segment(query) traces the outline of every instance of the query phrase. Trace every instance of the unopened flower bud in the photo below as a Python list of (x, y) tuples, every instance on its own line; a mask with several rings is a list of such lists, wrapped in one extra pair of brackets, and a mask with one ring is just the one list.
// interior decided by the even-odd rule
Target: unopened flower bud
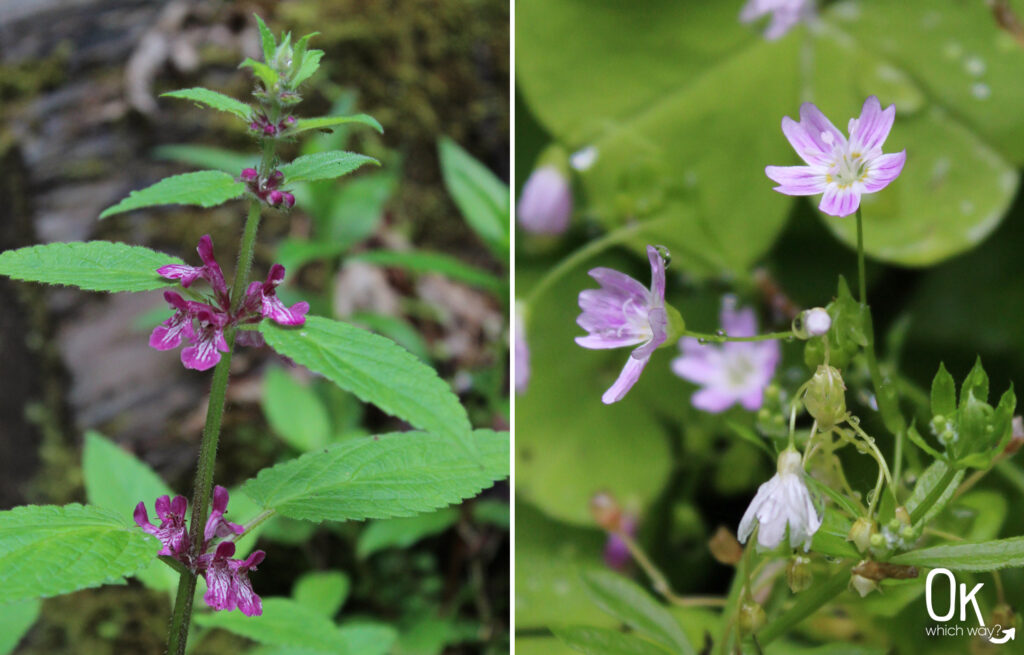
[(279, 170), (275, 170), (268, 176), (264, 186), (271, 189), (278, 187), (284, 178), (284, 174)]
[(753, 602), (744, 602), (741, 606), (738, 615), (738, 625), (741, 634), (746, 635), (753, 634), (762, 628), (766, 622), (766, 615), (761, 605)]
[(603, 529), (609, 532), (616, 532), (620, 530), (622, 525), (622, 511), (616, 499), (610, 494), (602, 492), (594, 495), (591, 500), (590, 505), (591, 512), (597, 524)]
[(1010, 440), (1004, 450), (1003, 455), (1007, 456), (1012, 455), (1018, 451), (1024, 444), (1024, 417), (1016, 416), (1012, 420), (1012, 435)]
[(272, 136), (276, 134), (277, 130), (276, 126), (271, 124), (267, 124), (263, 126), (263, 133), (267, 136)]
[(859, 552), (864, 553), (872, 544), (872, 536), (876, 534), (874, 525), (872, 521), (865, 517), (860, 517), (854, 523), (847, 537), (847, 541), (850, 541), (854, 543)]
[(906, 526), (910, 525), (911, 521), (910, 514), (904, 506), (900, 506), (895, 509), (894, 513), (895, 519), (899, 521), (901, 525)]
[(280, 205), (284, 198), (284, 194), (278, 190), (270, 191), (267, 197), (267, 202), (272, 206), (276, 206)]
[(241, 180), (247, 182), (255, 181), (258, 177), (258, 171), (254, 168), (244, 168), (241, 173)]
[(869, 540), (870, 546), (873, 548), (880, 548), (884, 546), (886, 541), (884, 536), (880, 533), (876, 532), (871, 534)]
[(805, 340), (814, 337), (822, 336), (827, 333), (831, 326), (831, 317), (825, 309), (818, 307), (802, 311), (793, 321), (792, 326), (792, 331), (797, 338)]
[(827, 365), (820, 365), (808, 385), (803, 399), (806, 409), (817, 422), (819, 431), (827, 431), (846, 418), (845, 386), (839, 370)]
[(561, 234), (568, 228), (572, 210), (572, 198), (569, 183), (563, 173), (553, 166), (543, 166), (532, 173), (524, 185), (517, 206), (517, 216), (523, 229), (532, 233), (554, 235)]
[(854, 572), (851, 576), (850, 584), (853, 589), (856, 590), (861, 597), (865, 597), (870, 593), (878, 589), (878, 582)]
[(283, 206), (289, 209), (293, 207), (295, 203), (295, 198), (293, 194), (289, 192), (283, 192)]
[(794, 594), (799, 593), (809, 588), (813, 581), (813, 573), (811, 569), (811, 561), (809, 557), (799, 555), (795, 555), (790, 560), (787, 567), (786, 575), (788, 586)]

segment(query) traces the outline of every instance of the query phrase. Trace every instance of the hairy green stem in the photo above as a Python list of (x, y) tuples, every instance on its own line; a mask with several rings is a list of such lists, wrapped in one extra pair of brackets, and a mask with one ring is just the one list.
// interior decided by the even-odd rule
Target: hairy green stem
[[(225, 334), (228, 350), (214, 369), (194, 486), (190, 527), (190, 544), (194, 550), (201, 546), (204, 527), (207, 519), (212, 491), (216, 456), (223, 416), (236, 330), (232, 328)], [(196, 575), (190, 571), (181, 573), (172, 617), (168, 645), (168, 655), (184, 655), (188, 636), (196, 583)], [(236, 310), (242, 301), (251, 268), (261, 212), (260, 204), (255, 200), (251, 205), (243, 233), (232, 291), (232, 311)], [(192, 552), (196, 557), (202, 553)]]

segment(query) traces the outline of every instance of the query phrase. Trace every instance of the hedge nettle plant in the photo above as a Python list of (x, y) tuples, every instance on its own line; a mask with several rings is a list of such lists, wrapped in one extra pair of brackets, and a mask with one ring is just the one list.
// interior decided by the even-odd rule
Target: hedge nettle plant
[[(167, 649), (174, 655), (185, 653), (198, 579), (205, 580), (204, 603), (216, 611), (239, 611), (250, 618), (265, 613), (258, 576), (250, 575), (265, 558), (264, 551), (242, 552), (240, 540), (275, 515), (313, 522), (408, 516), (433, 510), (472, 496), (508, 474), (508, 434), (473, 429), (459, 399), (429, 366), (389, 340), (342, 322), (310, 315), (306, 301), (287, 306), (275, 294), (287, 271), (275, 263), (264, 280), (250, 280), (261, 215), (266, 211), (288, 212), (295, 205), (292, 184), (340, 177), (376, 160), (364, 155), (342, 151), (317, 152), (283, 162), (278, 148), (305, 132), (355, 123), (383, 130), (370, 115), (299, 118), (300, 86), (316, 72), (324, 52), (307, 48), (312, 34), (293, 42), (287, 34), (279, 41), (257, 16), (264, 61), (244, 60), (256, 77), (253, 106), (208, 89), (192, 88), (164, 94), (232, 114), (245, 124), (261, 149), (258, 166), (231, 173), (209, 170), (171, 176), (131, 195), (103, 212), (99, 218), (146, 207), (174, 204), (210, 207), (241, 198), (249, 204), (232, 283), (225, 277), (209, 235), (199, 239), (197, 260), (190, 263), (143, 247), (100, 241), (41, 245), (0, 253), (0, 273), (15, 279), (108, 292), (133, 292), (162, 289), (172, 315), (152, 329), (149, 345), (159, 350), (178, 350), (184, 368), (212, 372), (208, 405), (191, 500), (181, 495), (114, 499), (118, 512), (105, 505), (23, 506), (0, 514), (0, 604), (55, 595), (117, 581), (141, 571), (158, 557), (179, 575)], [(229, 490), (214, 483), (214, 468), (233, 351), (238, 347), (268, 347), (420, 430), (354, 438), (261, 471), (240, 488), (261, 509), (241, 524), (228, 519)], [(325, 652), (386, 652), (395, 636), (388, 631), (307, 624), (303, 645)], [(128, 459), (110, 454), (111, 478), (142, 479)], [(89, 438), (86, 455), (112, 449), (101, 440)], [(286, 603), (275, 603), (273, 611), (301, 622)]]

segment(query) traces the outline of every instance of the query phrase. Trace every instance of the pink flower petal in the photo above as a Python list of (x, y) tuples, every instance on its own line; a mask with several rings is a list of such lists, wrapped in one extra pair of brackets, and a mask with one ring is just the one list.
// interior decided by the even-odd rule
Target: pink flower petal
[(602, 396), (602, 401), (606, 404), (611, 404), (620, 400), (626, 395), (639, 378), (649, 359), (639, 359), (629, 356), (619, 376), (615, 382)]
[(821, 153), (831, 153), (836, 145), (846, 145), (846, 138), (813, 103), (802, 103), (799, 113), (801, 119), (800, 124), (805, 130), (808, 136), (815, 144)]
[(625, 300), (631, 298), (639, 304), (646, 304), (649, 294), (648, 289), (638, 281), (625, 274), (610, 268), (598, 267), (589, 271), (589, 275), (599, 283), (603, 290)]
[(823, 193), (826, 187), (826, 175), (823, 171), (807, 166), (766, 166), (765, 174), (779, 185), (773, 189), (789, 196), (803, 196)]
[(716, 387), (706, 387), (696, 392), (692, 397), (691, 402), (695, 408), (712, 413), (719, 413), (727, 409), (737, 402), (737, 398), (734, 394), (724, 389)]
[(878, 157), (873, 161), (867, 172), (867, 176), (864, 182), (865, 191), (871, 193), (878, 191), (884, 188), (901, 174), (906, 158), (906, 149), (898, 153), (885, 154)]
[(827, 188), (823, 196), (819, 205), (819, 209), (827, 214), (838, 217), (843, 217), (853, 214), (859, 206), (860, 200), (860, 192), (855, 190), (853, 186), (841, 188), (834, 184), (830, 184)]
[(882, 146), (888, 135), (894, 122), (895, 112), (895, 106), (891, 105), (883, 111), (877, 96), (871, 96), (865, 100), (860, 118), (851, 120), (850, 127), (850, 147), (853, 152), (864, 154)]
[(652, 271), (651, 294), (656, 303), (664, 303), (665, 287), (666, 281), (665, 266), (665, 262), (657, 248), (648, 244), (646, 249)]

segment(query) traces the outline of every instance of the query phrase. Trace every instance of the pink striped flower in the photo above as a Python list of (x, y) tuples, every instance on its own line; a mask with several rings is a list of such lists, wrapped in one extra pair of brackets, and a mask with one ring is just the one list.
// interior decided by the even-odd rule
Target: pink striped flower
[(647, 252), (652, 271), (652, 280), (650, 290), (626, 274), (604, 267), (592, 269), (589, 273), (600, 284), (602, 288), (585, 290), (579, 293), (579, 306), (583, 312), (576, 323), (590, 334), (574, 339), (578, 345), (591, 349), (606, 349), (636, 346), (615, 383), (602, 395), (602, 401), (607, 405), (621, 400), (637, 381), (654, 351), (667, 340), (668, 318), (665, 306), (665, 261), (656, 247), (648, 245)]
[(787, 195), (802, 196), (823, 194), (818, 209), (827, 214), (839, 217), (851, 215), (858, 209), (862, 194), (880, 191), (899, 176), (905, 163), (906, 151), (884, 155), (881, 148), (893, 125), (895, 114), (894, 104), (882, 111), (878, 98), (872, 95), (864, 103), (860, 117), (849, 121), (849, 140), (844, 136), (814, 104), (804, 103), (800, 109), (800, 123), (785, 116), (782, 121), (782, 131), (806, 166), (767, 166), (765, 170), (768, 177), (779, 184), (774, 190)]

